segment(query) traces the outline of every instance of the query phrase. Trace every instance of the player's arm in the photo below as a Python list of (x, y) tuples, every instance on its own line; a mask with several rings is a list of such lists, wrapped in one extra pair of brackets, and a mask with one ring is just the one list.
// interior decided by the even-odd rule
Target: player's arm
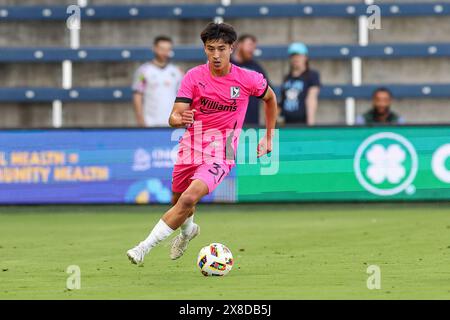
[(278, 108), (276, 96), (274, 92), (269, 85), (266, 92), (262, 98), (264, 103), (264, 107), (266, 123), (266, 134), (261, 140), (258, 145), (257, 153), (257, 157), (261, 157), (263, 155), (272, 152), (272, 140), (275, 130), (276, 121), (278, 114)]
[(310, 126), (315, 125), (316, 116), (318, 105), (318, 98), (320, 91), (320, 87), (316, 86), (314, 86), (309, 89), (308, 94), (306, 98), (306, 104), (307, 120), (307, 124)]
[(281, 116), (283, 111), (283, 107), (286, 97), (286, 90), (282, 84), (281, 88), (280, 97), (280, 101), (278, 101), (278, 117), (280, 117)]
[(195, 110), (190, 109), (190, 103), (188, 102), (184, 102), (176, 101), (171, 112), (169, 119), (169, 125), (176, 128), (185, 127), (190, 124), (194, 123), (194, 114)]
[(138, 126), (143, 127), (145, 126), (145, 122), (143, 112), (143, 94), (139, 92), (135, 91), (133, 94), (133, 101), (136, 119)]

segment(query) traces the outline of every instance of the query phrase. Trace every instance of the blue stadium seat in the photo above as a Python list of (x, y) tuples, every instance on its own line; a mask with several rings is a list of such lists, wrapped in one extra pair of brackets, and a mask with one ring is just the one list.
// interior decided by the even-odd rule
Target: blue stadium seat
[[(86, 47), (75, 50), (68, 48), (0, 48), (0, 62), (61, 62), (65, 60), (76, 61), (145, 61), (152, 57), (151, 49), (144, 47)], [(377, 44), (365, 46), (351, 45), (313, 45), (309, 46), (310, 52), (310, 56), (315, 59), (350, 59), (355, 57), (368, 58), (392, 58), (415, 57), (450, 57), (450, 43), (430, 43), (428, 44)], [(200, 61), (204, 60), (204, 53), (202, 47), (190, 46), (178, 46), (174, 51), (174, 60), (181, 61)], [(258, 53), (258, 58), (264, 60), (287, 59), (287, 46), (260, 46)]]
[[(195, 4), (165, 5), (107, 5), (87, 6), (81, 10), (82, 19), (87, 20), (124, 19), (122, 20), (137, 19), (208, 19), (218, 16), (226, 18), (270, 18), (303, 17), (354, 17), (367, 14), (367, 4), (310, 4), (306, 3), (298, 4), (267, 3), (269, 4), (234, 4), (227, 6), (216, 4), (205, 4), (200, 6)], [(65, 20), (70, 14), (65, 6), (0, 6), (0, 21), (27, 20)], [(389, 3), (377, 4), (381, 9), (381, 15), (386, 16), (439, 16), (450, 15), (450, 3), (398, 3), (393, 1)]]
[[(57, 88), (0, 88), (0, 102), (51, 102), (55, 100), (59, 100), (65, 102), (118, 102), (131, 100), (132, 92), (129, 87), (108, 87), (104, 88), (75, 88), (68, 90)], [(450, 84), (426, 84), (404, 85), (393, 84), (391, 85), (384, 85), (391, 89), (395, 98), (450, 98)], [(366, 99), (370, 98), (373, 92), (378, 85), (364, 85), (359, 87), (348, 85), (323, 86), (320, 95), (322, 99), (332, 99), (341, 100), (350, 97), (362, 99)], [(278, 95), (279, 87), (273, 88)]]

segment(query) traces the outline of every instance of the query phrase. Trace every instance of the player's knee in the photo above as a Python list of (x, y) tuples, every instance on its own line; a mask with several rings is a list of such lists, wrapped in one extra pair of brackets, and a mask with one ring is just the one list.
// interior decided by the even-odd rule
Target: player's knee
[(197, 196), (191, 193), (183, 193), (178, 200), (178, 202), (181, 206), (184, 209), (188, 209), (190, 214), (190, 212), (194, 207), (198, 200), (197, 201)]

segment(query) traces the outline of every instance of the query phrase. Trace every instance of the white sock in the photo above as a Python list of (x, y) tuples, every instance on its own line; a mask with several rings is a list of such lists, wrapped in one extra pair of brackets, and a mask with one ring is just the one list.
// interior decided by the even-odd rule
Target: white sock
[(181, 234), (186, 237), (187, 236), (191, 234), (193, 230), (194, 226), (193, 219), (194, 215), (193, 215), (189, 217), (185, 220), (185, 222), (181, 225), (180, 230), (181, 228)]
[(146, 254), (147, 253), (154, 247), (168, 237), (175, 231), (169, 227), (161, 218), (158, 223), (155, 226), (147, 238), (138, 245), (145, 249)]

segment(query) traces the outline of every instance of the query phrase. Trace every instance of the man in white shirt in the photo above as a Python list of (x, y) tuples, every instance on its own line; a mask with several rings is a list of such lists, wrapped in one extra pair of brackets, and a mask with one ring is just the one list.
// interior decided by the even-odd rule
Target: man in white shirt
[(133, 102), (138, 126), (143, 127), (163, 127), (168, 126), (168, 119), (170, 115), (179, 85), (183, 76), (183, 72), (177, 67), (169, 62), (172, 52), (172, 39), (166, 36), (159, 36), (154, 39), (153, 47), (154, 59), (140, 66), (135, 73), (132, 86), (133, 94)]

